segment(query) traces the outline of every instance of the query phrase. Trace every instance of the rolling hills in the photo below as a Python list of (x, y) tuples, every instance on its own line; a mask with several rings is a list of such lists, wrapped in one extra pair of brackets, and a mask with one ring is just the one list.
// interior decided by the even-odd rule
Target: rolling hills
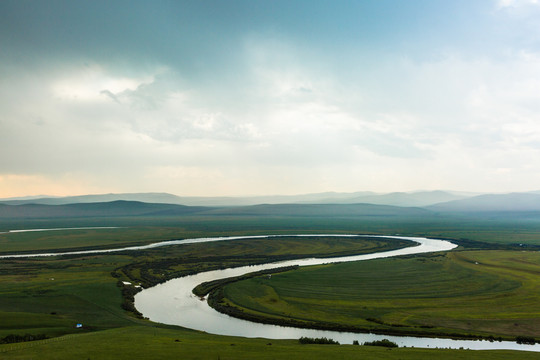
[(0, 218), (7, 219), (11, 218), (16, 219), (102, 217), (157, 217), (195, 215), (218, 216), (293, 216), (316, 217), (343, 217), (366, 216), (425, 216), (431, 212), (425, 209), (366, 204), (273, 204), (233, 207), (205, 207), (170, 204), (147, 203), (132, 201), (111, 201), (113, 202), (85, 203), (58, 205), (28, 204), (16, 205), (0, 204)]
[(327, 192), (321, 193), (294, 195), (259, 196), (235, 197), (198, 197), (190, 196), (184, 197), (166, 193), (135, 193), (88, 195), (61, 197), (48, 197), (44, 196), (7, 199), (0, 199), (0, 203), (12, 205), (33, 204), (56, 205), (62, 205), (76, 203), (108, 202), (117, 200), (175, 204), (190, 206), (244, 206), (264, 204), (348, 204), (365, 203), (383, 205), (411, 207), (432, 205), (438, 203), (466, 198), (474, 194), (439, 191), (398, 192), (382, 194), (367, 191), (349, 193)]
[(192, 215), (221, 216), (294, 216), (317, 217), (394, 216), (423, 217), (461, 214), (466, 216), (492, 214), (499, 216), (503, 214), (524, 214), (528, 217), (540, 212), (540, 193), (532, 192), (501, 194), (486, 194), (478, 195), (453, 193), (441, 191), (379, 194), (369, 193), (324, 193), (293, 196), (228, 198), (198, 197), (181, 197), (165, 193), (150, 193), (87, 195), (71, 197), (55, 198), (46, 197), (36, 199), (0, 200), (0, 218), (6, 219), (43, 218), (112, 217), (121, 217), (144, 216), (151, 217)]
[(33, 204), (11, 205), (0, 204), (0, 218), (26, 219), (35, 218), (67, 218), (90, 217), (111, 217), (152, 216), (176, 216), (196, 213), (207, 210), (207, 208), (199, 207), (190, 207), (181, 205), (167, 204), (158, 204), (130, 201), (119, 201), (92, 203), (80, 203), (61, 205), (53, 205)]

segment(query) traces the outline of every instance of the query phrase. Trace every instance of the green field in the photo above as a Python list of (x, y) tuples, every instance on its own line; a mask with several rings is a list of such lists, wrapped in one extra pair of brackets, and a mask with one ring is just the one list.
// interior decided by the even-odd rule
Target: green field
[(281, 340), (251, 339), (210, 335), (189, 330), (147, 326), (131, 326), (104, 331), (74, 335), (41, 341), (6, 345), (0, 345), (0, 359), (72, 359), (76, 358), (89, 359), (245, 359), (309, 359), (327, 359), (418, 360), (427, 359), (454, 360), (458, 359), (477, 360), (483, 359), (498, 360), (530, 360), (538, 358), (538, 354), (533, 352), (503, 351), (484, 351), (404, 348), (392, 349), (364, 346), (342, 345), (338, 346), (328, 345), (300, 345), (297, 340)]
[[(159, 325), (139, 318), (121, 308), (125, 301), (117, 284), (120, 279), (150, 285), (181, 275), (216, 268), (310, 256), (336, 256), (389, 249), (384, 242), (361, 242), (351, 239), (320, 238), (316, 239), (274, 238), (165, 247), (142, 251), (95, 255), (0, 260), (0, 338), (13, 334), (47, 335), (51, 339), (0, 345), (0, 358), (17, 358), (64, 359), (84, 356), (88, 358), (172, 358), (200, 359), (305, 358), (316, 359), (329, 358), (412, 359), (433, 358), (436, 350), (407, 349), (387, 349), (347, 345), (336, 346), (314, 345), (300, 345), (296, 340), (285, 341), (246, 339), (210, 335), (175, 327)], [(88, 219), (37, 220), (5, 223), (3, 229), (93, 226), (120, 226), (120, 229), (102, 229), (0, 234), (0, 252), (64, 250), (123, 246), (175, 239), (205, 236), (224, 236), (254, 234), (321, 233), (365, 233), (445, 236), (459, 230), (461, 237), (482, 242), (496, 233), (492, 243), (540, 243), (533, 228), (517, 232), (509, 226), (489, 229), (488, 223), (478, 224), (476, 229), (469, 223), (461, 231), (457, 222), (445, 220), (440, 224), (432, 223), (424, 229), (422, 220), (394, 219), (394, 226), (387, 220), (362, 218), (246, 217), (191, 217)], [(527, 359), (537, 357), (535, 353), (508, 351), (479, 351), (437, 350), (440, 359)], [(520, 269), (513, 269), (507, 274), (485, 272), (486, 285), (495, 277), (505, 277), (500, 289), (484, 288), (492, 294), (498, 290), (522, 291), (523, 299), (527, 297), (526, 287), (514, 284), (522, 281)], [(372, 309), (370, 317), (391, 323), (402, 321), (399, 314)], [(458, 266), (474, 268), (464, 257), (470, 252), (459, 252), (453, 262), (461, 256)], [(532, 305), (536, 299), (537, 289), (530, 287), (528, 295)], [(416, 326), (426, 319), (411, 317)], [(390, 259), (387, 267), (390, 272), (394, 264)], [(435, 256), (424, 261), (433, 262), (436, 270)], [(507, 259), (509, 268), (515, 265), (512, 259)], [(74, 328), (77, 323), (83, 323), (83, 329)], [(535, 259), (529, 265), (533, 274)], [(487, 256), (477, 251), (474, 256)]]
[(246, 314), (272, 318), (275, 323), (291, 322), (297, 325), (318, 323), (332, 329), (347, 327), (367, 331), (403, 334), (444, 334), (448, 336), (464, 336), (474, 335), (513, 338), (524, 335), (540, 337), (540, 252), (496, 251), (462, 251), (438, 255), (428, 255), (308, 267), (268, 277), (258, 277), (225, 285), (223, 304), (239, 308)]
[(205, 270), (302, 257), (357, 254), (406, 246), (408, 242), (390, 242), (379, 239), (371, 240), (362, 240), (347, 238), (280, 238), (256, 239), (198, 244), (179, 245), (141, 251), (118, 254), (52, 257), (20, 259), (3, 259), (0, 264), (0, 337), (15, 333), (22, 335), (26, 333), (53, 336), (81, 331), (73, 327), (78, 323), (84, 323), (83, 331), (94, 331), (129, 325), (139, 321), (120, 307), (123, 301), (117, 282), (123, 280), (150, 286), (171, 278)]
[(0, 219), (0, 232), (17, 229), (73, 227), (90, 226), (117, 226), (121, 229), (111, 229), (18, 233), (0, 233), (0, 254), (25, 251), (68, 250), (83, 248), (102, 248), (146, 244), (159, 241), (198, 237), (270, 234), (328, 233), (357, 234), (377, 234), (382, 235), (405, 234), (411, 236), (439, 237), (459, 240), (465, 239), (493, 244), (523, 244), (527, 246), (540, 246), (540, 218), (525, 216), (519, 217), (484, 216), (479, 218), (455, 215), (418, 217), (406, 216), (322, 216), (315, 217), (295, 216), (220, 215), (206, 216), (198, 215), (124, 218), (120, 217), (112, 218), (34, 219)]

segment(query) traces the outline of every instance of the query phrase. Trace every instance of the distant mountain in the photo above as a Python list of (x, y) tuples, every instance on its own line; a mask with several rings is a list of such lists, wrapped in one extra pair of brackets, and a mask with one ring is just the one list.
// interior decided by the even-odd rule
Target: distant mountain
[(136, 217), (140, 216), (151, 217), (200, 215), (209, 216), (282, 216), (317, 217), (331, 218), (336, 217), (359, 217), (426, 216), (432, 213), (428, 210), (420, 208), (412, 208), (367, 204), (271, 204), (216, 208), (187, 206), (172, 204), (161, 204), (126, 201), (112, 201), (114, 202), (86, 203), (55, 205), (33, 204), (11, 205), (0, 204), (0, 219), (47, 219), (97, 217)]
[(363, 204), (264, 204), (241, 207), (230, 207), (211, 210), (204, 213), (207, 215), (222, 215), (245, 216), (295, 216), (318, 217), (347, 217), (370, 216), (375, 217), (398, 216), (425, 216), (433, 212), (420, 208), (399, 207), (383, 205)]
[(55, 205), (60, 205), (82, 203), (93, 203), (119, 201), (134, 201), (150, 203), (182, 204), (178, 196), (166, 193), (127, 193), (123, 194), (108, 194), (59, 197), (21, 198), (0, 200), (0, 203), (12, 205), (32, 204)]
[[(483, 195), (440, 203), (424, 207), (396, 206), (364, 203), (344, 204), (310, 204), (306, 203), (286, 204), (265, 204), (242, 206), (217, 207), (191, 206), (163, 203), (149, 203), (137, 201), (116, 200), (109, 202), (85, 202), (69, 204), (52, 205), (44, 204), (22, 204), (18, 205), (0, 204), (0, 219), (42, 219), (65, 218), (104, 217), (151, 217), (201, 215), (206, 216), (282, 216), (319, 217), (329, 218), (338, 217), (343, 218), (366, 217), (427, 217), (432, 216), (436, 213), (490, 213), (497, 212), (501, 214), (515, 212), (540, 212), (540, 194), (532, 193), (512, 193)], [(447, 197), (446, 193), (431, 193), (409, 198), (408, 194), (399, 193), (389, 195), (385, 198), (395, 202), (410, 203), (413, 199), (418, 202), (432, 200), (436, 198)], [(161, 199), (165, 200), (172, 199), (166, 193)], [(385, 199), (384, 195), (375, 200)]]
[(52, 218), (102, 217), (120, 217), (143, 216), (175, 216), (192, 214), (209, 210), (211, 208), (199, 207), (191, 207), (173, 204), (157, 204), (129, 201), (114, 201), (112, 202), (87, 203), (55, 205), (33, 204), (11, 205), (0, 204), (0, 218), (9, 219)]
[(421, 207), (447, 201), (465, 198), (467, 195), (441, 191), (428, 191), (424, 192), (378, 194), (371, 192), (363, 192), (343, 193), (331, 192), (296, 195), (260, 196), (242, 197), (182, 197), (166, 193), (137, 193), (115, 194), (89, 195), (62, 197), (24, 198), (0, 200), (0, 203), (12, 205), (31, 204), (56, 205), (79, 203), (107, 202), (120, 200), (127, 201), (135, 201), (151, 203), (177, 204), (189, 206), (244, 206), (264, 204), (341, 204), (368, 203), (382, 205), (413, 207)]
[(466, 198), (468, 196), (444, 191), (425, 191), (421, 192), (397, 192), (379, 195), (368, 195), (350, 198), (340, 203), (365, 203), (383, 205), (410, 207), (423, 207), (439, 203)]
[(505, 212), (528, 211), (540, 211), (540, 194), (532, 192), (527, 193), (492, 194), (481, 195), (464, 199), (441, 203), (425, 207), (427, 209), (439, 212)]
[(281, 195), (259, 196), (231, 197), (176, 197), (176, 203), (192, 206), (246, 206), (264, 204), (280, 204), (303, 203), (328, 203), (325, 199), (329, 198), (342, 199), (346, 199), (352, 197), (362, 195), (375, 194), (371, 192), (343, 193), (326, 192), (325, 193), (321, 193), (294, 195)]
[(301, 203), (328, 203), (324, 200), (329, 198), (335, 201), (339, 201), (353, 197), (372, 195), (375, 193), (369, 192), (341, 193), (328, 192), (323, 193), (295, 195), (259, 196), (237, 197), (182, 197), (166, 193), (136, 193), (114, 194), (87, 195), (63, 197), (46, 197), (38, 198), (34, 197), (22, 198), (16, 198), (0, 200), (0, 203), (12, 205), (33, 204), (57, 205), (79, 203), (107, 202), (120, 200), (129, 201), (136, 201), (152, 203), (160, 203), (177, 204), (191, 206), (242, 206), (262, 204)]
[(33, 200), (45, 198), (58, 198), (58, 196), (39, 195), (35, 195), (33, 196), (26, 196), (18, 197), (2, 198), (0, 199), (0, 203), (8, 202), (23, 201)]

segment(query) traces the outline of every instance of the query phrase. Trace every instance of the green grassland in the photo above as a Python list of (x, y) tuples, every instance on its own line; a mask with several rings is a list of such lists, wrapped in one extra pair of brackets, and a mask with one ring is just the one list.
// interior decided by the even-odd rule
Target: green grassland
[(364, 346), (342, 345), (338, 346), (326, 345), (300, 345), (297, 340), (283, 340), (251, 339), (210, 335), (185, 329), (147, 326), (132, 326), (90, 333), (69, 335), (64, 337), (40, 341), (16, 344), (0, 345), (0, 358), (5, 359), (98, 359), (220, 359), (224, 360), (231, 359), (307, 359), (311, 360), (320, 359), (420, 360), (424, 359), (457, 360), (463, 359), (472, 360), (488, 359), (493, 360), (530, 360), (538, 358), (538, 354), (533, 352), (503, 351), (485, 351), (405, 348), (392, 349)]
[(460, 336), (501, 336), (507, 338), (526, 335), (540, 338), (540, 253), (520, 251), (462, 251), (444, 254), (407, 257), (309, 267), (278, 274), (271, 277), (258, 277), (229, 284), (223, 287), (224, 304), (240, 308), (244, 313), (273, 319), (275, 323), (292, 322), (296, 325), (318, 323), (329, 328), (346, 328), (385, 333)]
[(20, 259), (3, 259), (0, 264), (0, 337), (14, 333), (22, 335), (26, 333), (53, 336), (81, 331), (74, 324), (84, 323), (83, 331), (100, 330), (130, 325), (137, 320), (120, 308), (123, 302), (118, 281), (123, 280), (150, 286), (171, 278), (205, 270), (285, 259), (320, 255), (324, 256), (363, 253), (407, 246), (408, 242), (391, 242), (380, 239), (323, 238), (302, 238), (281, 237), (266, 240), (258, 239), (172, 246), (142, 251), (119, 254), (52, 257)]
[(127, 256), (109, 255), (105, 257), (89, 256), (74, 258), (46, 258), (7, 260), (1, 260), (0, 271), (0, 338), (12, 334), (44, 334), (50, 337), (76, 332), (75, 323), (85, 323), (84, 331), (102, 330), (122, 326), (132, 325), (134, 320), (129, 314), (121, 310), (122, 297), (115, 280), (110, 273), (120, 264), (126, 264), (129, 260)]
[(56, 250), (64, 251), (80, 249), (91, 249), (139, 245), (168, 240), (201, 237), (245, 235), (318, 233), (329, 233), (344, 234), (351, 233), (389, 235), (400, 234), (455, 239), (465, 239), (493, 244), (523, 244), (527, 246), (540, 246), (540, 221), (512, 220), (485, 219), (475, 220), (453, 217), (436, 218), (376, 217), (332, 217), (324, 218), (284, 217), (274, 216), (270, 217), (250, 216), (237, 217), (223, 216), (182, 216), (184, 217), (135, 218), (104, 218), (51, 220), (13, 221), (8, 222), (0, 220), (0, 226), (5, 229), (77, 227), (84, 226), (116, 226), (121, 227), (116, 229), (94, 229), (63, 231), (13, 233), (0, 233), (0, 254)]
[[(351, 239), (320, 238), (316, 239), (274, 238), (266, 240), (249, 240), (164, 247), (150, 250), (112, 254), (0, 260), (0, 338), (13, 334), (43, 334), (52, 338), (45, 340), (0, 345), (0, 359), (59, 359), (80, 357), (106, 359), (138, 358), (231, 359), (275, 358), (316, 359), (328, 358), (415, 359), (439, 357), (443, 359), (530, 359), (538, 357), (535, 353), (508, 351), (482, 351), (395, 349), (391, 350), (357, 346), (300, 345), (297, 341), (284, 341), (235, 338), (205, 334), (189, 330), (152, 323), (122, 309), (123, 301), (119, 279), (151, 285), (181, 275), (215, 268), (309, 256), (338, 256), (386, 249), (384, 242), (361, 242)], [(0, 253), (118, 247), (181, 238), (259, 234), (339, 233), (405, 234), (409, 235), (453, 237), (504, 244), (511, 243), (540, 244), (540, 230), (535, 222), (523, 225), (486, 219), (477, 222), (458, 219), (425, 219), (390, 216), (371, 217), (367, 216), (336, 217), (234, 216), (220, 214), (215, 216), (190, 215), (157, 217), (0, 220), (0, 229), (77, 227), (84, 226), (119, 226), (119, 229), (96, 229), (0, 234)], [(425, 262), (434, 262), (436, 271), (438, 262), (452, 261), (458, 268), (477, 272), (473, 260), (486, 265), (493, 259), (493, 269), (498, 263), (505, 264), (506, 272), (486, 271), (483, 289), (494, 295), (498, 291), (522, 291), (520, 297), (534, 303), (539, 292), (531, 280), (529, 287), (523, 286), (527, 273), (524, 268), (534, 275), (536, 259), (493, 258), (490, 252), (474, 252), (475, 258), (467, 258), (468, 251), (442, 261), (426, 258)], [(370, 317), (390, 323), (407, 321), (416, 326), (428, 321), (417, 314), (408, 320), (401, 314), (373, 308)], [(498, 287), (491, 288), (492, 277), (505, 279)], [(455, 320), (461, 323), (460, 310), (453, 309)], [(527, 315), (525, 305), (522, 310), (524, 329)], [(391, 273), (394, 263), (389, 261), (387, 273)], [(77, 323), (83, 323), (83, 329), (74, 328)]]

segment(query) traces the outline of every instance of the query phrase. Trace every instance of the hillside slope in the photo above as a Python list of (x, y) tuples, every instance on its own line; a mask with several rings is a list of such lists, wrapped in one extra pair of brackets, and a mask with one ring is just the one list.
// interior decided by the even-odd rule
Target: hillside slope
[(87, 217), (119, 217), (142, 216), (162, 216), (185, 215), (206, 211), (210, 208), (198, 207), (189, 207), (180, 205), (168, 204), (157, 204), (129, 201), (112, 201), (114, 202), (90, 203), (85, 203), (61, 205), (26, 204), (20, 205), (10, 205), (0, 204), (0, 218), (24, 219), (35, 218), (64, 218)]

